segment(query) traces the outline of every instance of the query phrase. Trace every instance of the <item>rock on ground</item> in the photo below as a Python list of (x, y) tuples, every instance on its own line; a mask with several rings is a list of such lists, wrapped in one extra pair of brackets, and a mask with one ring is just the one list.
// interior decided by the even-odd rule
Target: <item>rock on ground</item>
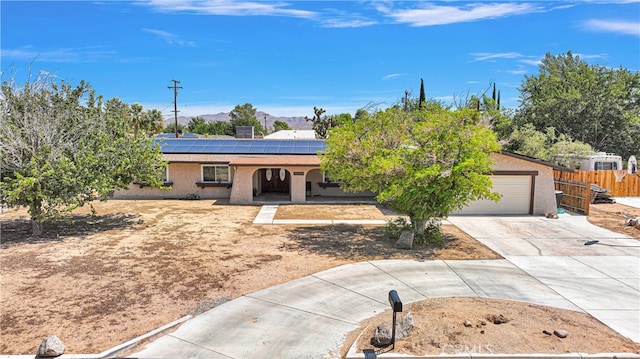
[[(385, 347), (392, 344), (392, 326), (387, 322), (383, 322), (378, 325), (375, 330), (374, 335), (371, 339), (371, 344), (377, 347)], [(401, 318), (396, 324), (396, 328), (395, 339), (398, 340), (408, 336), (410, 332), (413, 327), (413, 316), (411, 312), (409, 312)]]
[(414, 240), (414, 234), (412, 231), (404, 230), (401, 234), (398, 240), (395, 242), (394, 247), (400, 249), (412, 249), (413, 244)]
[(65, 351), (65, 347), (61, 339), (56, 336), (50, 336), (45, 338), (40, 345), (37, 353), (38, 357), (54, 357), (62, 355)]

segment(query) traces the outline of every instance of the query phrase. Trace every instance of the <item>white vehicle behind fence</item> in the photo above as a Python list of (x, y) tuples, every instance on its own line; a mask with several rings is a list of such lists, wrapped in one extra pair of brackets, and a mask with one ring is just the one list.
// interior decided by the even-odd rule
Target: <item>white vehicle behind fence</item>
[(608, 170), (622, 170), (623, 168), (622, 157), (611, 153), (600, 152), (589, 155), (555, 155), (554, 161), (568, 167), (573, 167), (585, 171)]

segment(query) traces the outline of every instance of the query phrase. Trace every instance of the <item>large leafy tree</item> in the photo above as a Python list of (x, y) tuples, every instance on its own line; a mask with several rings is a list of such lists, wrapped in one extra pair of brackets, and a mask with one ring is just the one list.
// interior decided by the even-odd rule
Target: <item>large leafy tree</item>
[(539, 131), (534, 128), (532, 124), (525, 124), (525, 125), (515, 128), (508, 138), (506, 143), (503, 145), (503, 149), (513, 152), (536, 158), (551, 162), (556, 162), (564, 166), (570, 167), (574, 167), (578, 165), (574, 155), (578, 156), (591, 154), (594, 152), (591, 146), (582, 142), (573, 139), (564, 134), (559, 134), (552, 128), (548, 128), (544, 131)]
[(198, 116), (196, 117), (192, 117), (187, 125), (189, 132), (194, 133), (203, 134), (208, 133), (208, 126), (204, 118)]
[(491, 193), (491, 181), (487, 175), (492, 169), (489, 154), (499, 149), (494, 133), (480, 123), (480, 115), (476, 110), (462, 109), (453, 111), (434, 107), (404, 111), (402, 107), (395, 106), (386, 110), (359, 117), (331, 130), (326, 142), (327, 146), (321, 161), (321, 169), (330, 173), (332, 178), (342, 181), (341, 187), (348, 191), (373, 190), (380, 202), (386, 202), (395, 210), (410, 217), (415, 233), (422, 234), (431, 219), (444, 217), (474, 200), (484, 198), (497, 199), (496, 194)]
[[(171, 123), (164, 127), (163, 132), (166, 133), (175, 133), (176, 131), (176, 127), (175, 123)], [(184, 132), (186, 128), (184, 125), (180, 124), (178, 124), (178, 133), (180, 134), (184, 133)]]
[(282, 130), (291, 130), (291, 128), (288, 123), (280, 120), (275, 120), (273, 124), (274, 133)]
[(230, 122), (233, 128), (232, 130), (234, 135), (236, 126), (253, 126), (255, 133), (265, 134), (265, 130), (260, 122), (256, 116), (257, 110), (250, 103), (246, 103), (243, 105), (236, 105), (230, 113)]
[(539, 131), (545, 131), (549, 127), (576, 140), (590, 144), (595, 150), (615, 153), (626, 157), (636, 153), (640, 147), (640, 73), (630, 71), (624, 68), (610, 68), (598, 65), (590, 65), (583, 61), (576, 55), (570, 53), (554, 56), (547, 53), (540, 65), (538, 75), (526, 76), (521, 86), (521, 103), (516, 119), (517, 124), (531, 123)]
[(1, 83), (2, 97), (0, 101), (0, 166), (3, 170), (0, 185), (2, 204), (27, 207), (31, 218), (34, 236), (41, 234), (43, 222), (61, 217), (64, 213), (97, 199), (106, 199), (109, 192), (128, 187), (133, 181), (143, 181), (152, 186), (162, 186), (161, 175), (164, 163), (158, 146), (153, 146), (151, 138), (131, 132), (128, 106), (116, 99), (108, 101), (103, 105), (101, 97), (96, 95), (89, 85), (83, 82), (74, 87), (66, 83), (56, 83), (49, 78), (39, 77), (21, 87), (12, 80)]
[(201, 117), (192, 117), (187, 126), (189, 132), (194, 133), (205, 135), (234, 135), (235, 127), (228, 121), (207, 121)]

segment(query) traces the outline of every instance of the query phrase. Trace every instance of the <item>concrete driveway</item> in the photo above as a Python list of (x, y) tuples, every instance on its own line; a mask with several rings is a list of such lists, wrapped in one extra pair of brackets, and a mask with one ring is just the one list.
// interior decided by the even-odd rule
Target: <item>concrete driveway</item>
[[(524, 272), (535, 278), (582, 310), (592, 315), (615, 330), (640, 343), (640, 242), (630, 237), (609, 231), (590, 224), (584, 216), (561, 215), (559, 219), (549, 219), (542, 217), (450, 217), (449, 221), (491, 248)], [(592, 245), (584, 245), (591, 241), (599, 241)]]
[[(500, 260), (440, 261), (390, 260), (363, 262), (337, 267), (267, 289), (252, 293), (226, 303), (188, 321), (175, 331), (159, 338), (131, 356), (141, 358), (340, 358), (339, 350), (347, 334), (358, 327), (358, 323), (389, 308), (387, 297), (389, 290), (396, 289), (404, 303), (409, 303), (431, 298), (456, 296), (487, 297), (523, 301), (587, 312), (625, 336), (640, 343), (640, 249), (637, 241), (590, 225), (584, 217), (563, 216), (556, 221), (538, 217), (460, 217), (448, 220), (506, 257)], [(600, 240), (599, 244), (584, 246), (589, 240)]]

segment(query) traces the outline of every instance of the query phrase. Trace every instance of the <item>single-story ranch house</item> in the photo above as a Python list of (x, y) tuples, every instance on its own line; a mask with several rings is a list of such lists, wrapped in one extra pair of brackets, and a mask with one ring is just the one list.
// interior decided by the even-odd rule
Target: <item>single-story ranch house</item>
[[(125, 190), (116, 191), (113, 197), (122, 199), (167, 198), (179, 199), (190, 198), (226, 198), (233, 204), (247, 204), (262, 203), (272, 200), (289, 203), (313, 202), (322, 199), (345, 200), (365, 197), (373, 201), (374, 193), (348, 193), (341, 190), (338, 183), (334, 182), (320, 170), (320, 154), (325, 148), (325, 141), (316, 139), (254, 139), (158, 138), (158, 142), (168, 163), (164, 180), (169, 189), (162, 190), (135, 183)], [(473, 202), (457, 214), (477, 214), (542, 215), (557, 211), (553, 175), (554, 165), (532, 158), (506, 152), (491, 154), (494, 166), (491, 176), (494, 190), (502, 194), (500, 202), (484, 200)]]

